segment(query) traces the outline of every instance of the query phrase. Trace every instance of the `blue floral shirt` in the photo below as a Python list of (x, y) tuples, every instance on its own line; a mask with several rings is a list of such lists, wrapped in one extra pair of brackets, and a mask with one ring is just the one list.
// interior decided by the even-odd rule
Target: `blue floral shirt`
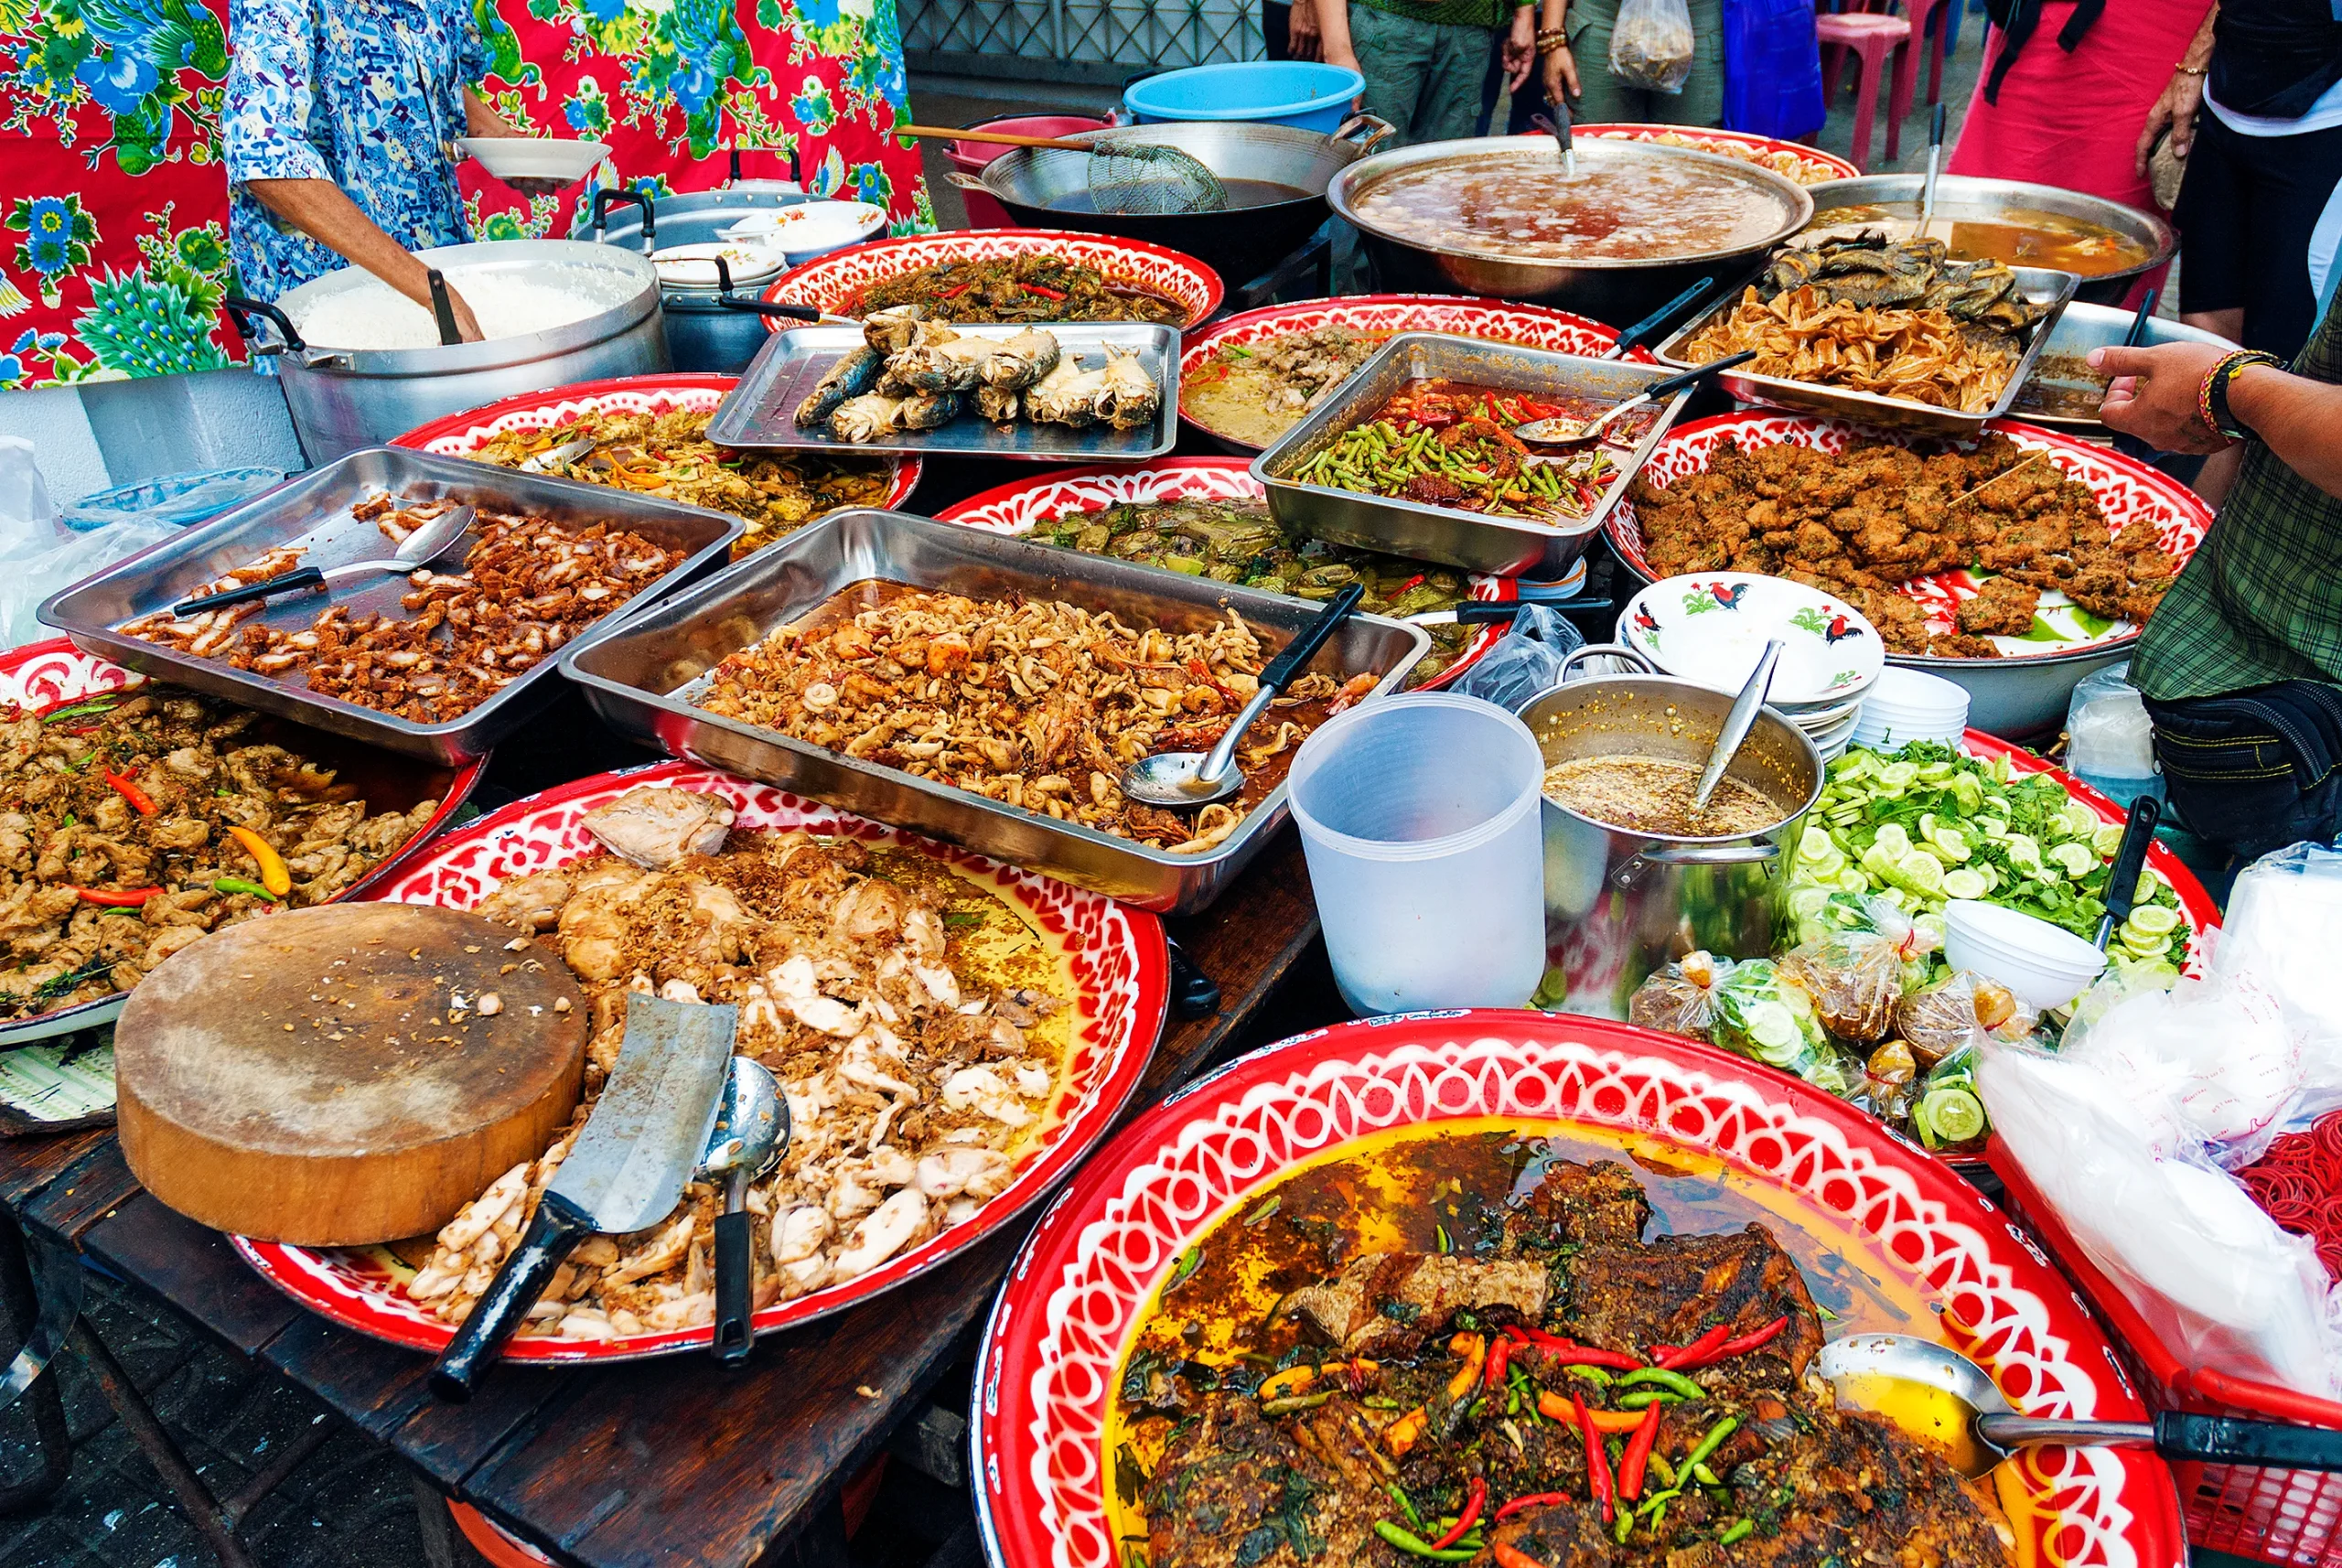
[(251, 179), (319, 178), (333, 180), (390, 237), (411, 251), (463, 242), (467, 238), (463, 204), (445, 143), (466, 133), (463, 89), (489, 75), (489, 63), (469, 0), (229, 0), (231, 59), (222, 117), (225, 163), (231, 188), (230, 248), (245, 292), (265, 301), (346, 264), (336, 253), (271, 215), (244, 186)]

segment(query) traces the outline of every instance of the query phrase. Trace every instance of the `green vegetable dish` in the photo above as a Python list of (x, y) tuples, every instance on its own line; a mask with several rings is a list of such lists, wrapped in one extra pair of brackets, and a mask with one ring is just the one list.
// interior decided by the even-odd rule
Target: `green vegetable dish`
[[(2123, 829), (2102, 821), (2048, 775), (2018, 775), (2004, 759), (1973, 760), (1939, 743), (1918, 742), (1891, 754), (1853, 748), (1829, 767), (1827, 783), (1801, 834), (1792, 864), (1789, 904), (1802, 941), (1830, 927), (1832, 894), (1872, 894), (1893, 902), (1926, 924), (1952, 898), (1977, 899), (2023, 911), (2089, 939), (2104, 913), (2106, 879)], [(2175, 982), (2187, 959), (2189, 937), (2175, 889), (2150, 870), (2143, 873), (2133, 910), (2108, 947), (2111, 961), (2142, 981)]]

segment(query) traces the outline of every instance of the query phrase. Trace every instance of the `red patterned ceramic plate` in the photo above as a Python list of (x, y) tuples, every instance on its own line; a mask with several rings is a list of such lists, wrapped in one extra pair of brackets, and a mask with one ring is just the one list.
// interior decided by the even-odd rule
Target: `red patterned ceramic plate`
[[(855, 315), (859, 295), (873, 285), (912, 270), (941, 263), (1045, 254), (1099, 270), (1110, 280), (1171, 299), (1187, 309), (1184, 328), (1196, 327), (1219, 309), (1225, 287), (1217, 271), (1192, 256), (1143, 241), (1032, 228), (955, 231), (873, 242), (822, 257), (784, 273), (763, 295), (770, 302), (811, 306), (834, 314)], [(766, 317), (768, 328), (778, 332), (796, 324), (783, 318)]]
[(1573, 127), (1574, 135), (1670, 144), (1756, 163), (1807, 186), (1844, 178), (1860, 177), (1862, 171), (1850, 162), (1805, 145), (1747, 134), (1712, 128), (1624, 124), (1591, 124)]
[[(586, 812), (639, 786), (680, 787), (720, 794), (735, 805), (742, 829), (800, 829), (927, 854), (976, 881), (1011, 906), (1044, 939), (1059, 946), (1078, 989), (1071, 1059), (1051, 1128), (1022, 1155), (1012, 1184), (971, 1219), (845, 1283), (763, 1308), (752, 1319), (757, 1333), (811, 1321), (865, 1301), (928, 1270), (1001, 1228), (1055, 1186), (1104, 1136), (1141, 1079), (1166, 1012), (1167, 953), (1160, 919), (1107, 898), (709, 768), (669, 762), (580, 779), (514, 802), (452, 834), (376, 897), (469, 909), (502, 881), (574, 862), (599, 850), (582, 823)], [(303, 1305), (346, 1327), (408, 1348), (435, 1352), (452, 1340), (453, 1329), (405, 1295), (402, 1276), (376, 1249), (318, 1250), (233, 1237), (232, 1245), (262, 1275)], [(507, 1360), (554, 1363), (631, 1359), (707, 1346), (711, 1331), (703, 1327), (602, 1340), (525, 1337), (507, 1344)]]
[[(735, 376), (713, 373), (672, 372), (578, 382), (544, 392), (526, 393), (429, 422), (400, 435), (391, 444), (445, 456), (468, 456), (495, 437), (511, 431), (549, 428), (595, 413), (621, 413), (652, 415), (681, 411), (713, 413), (738, 380)], [(922, 465), (917, 456), (878, 456), (868, 460), (887, 464), (892, 469), (889, 490), (879, 506), (897, 510), (919, 483)]]
[[(1234, 450), (1255, 451), (1262, 449), (1218, 432), (1187, 412), (1188, 396), (1208, 361), (1219, 349), (1334, 326), (1385, 336), (1412, 331), (1447, 333), (1560, 352), (1599, 356), (1616, 340), (1617, 330), (1587, 317), (1559, 310), (1498, 300), (1427, 295), (1382, 294), (1281, 304), (1232, 315), (1186, 338), (1181, 357), (1182, 418), (1197, 431)], [(1656, 362), (1646, 349), (1637, 349), (1627, 358), (1638, 362)]]
[[(1020, 535), (1043, 523), (1054, 523), (1070, 511), (1093, 511), (1119, 504), (1144, 504), (1187, 498), (1230, 499), (1262, 498), (1266, 491), (1241, 459), (1194, 456), (1160, 459), (1142, 467), (1101, 465), (1059, 470), (979, 493), (939, 512), (938, 520)], [(1466, 646), (1465, 654), (1418, 689), (1436, 689), (1451, 682), (1497, 642), (1505, 628), (1487, 626)], [(1515, 591), (1515, 579), (1477, 575), (1471, 579), (1472, 597), (1483, 600), (1509, 599)]]
[[(2020, 448), (2045, 450), (2060, 472), (2090, 487), (2113, 532), (2143, 520), (2155, 529), (2162, 550), (2184, 565), (2212, 524), (2212, 513), (2201, 499), (2177, 481), (2138, 461), (2058, 432), (2004, 420), (1986, 428), (2004, 434)], [(1680, 425), (1660, 441), (1641, 477), (1660, 489), (1690, 473), (1704, 471), (1718, 442), (1732, 436), (1744, 450), (1792, 443), (1835, 454), (1856, 439), (1915, 444), (1903, 436), (1809, 415), (1746, 410)], [(1918, 667), (1960, 666), (2102, 655), (2136, 639), (2140, 628), (2134, 622), (2100, 620), (2074, 606), (2045, 604), (2026, 638), (1994, 638), (2004, 655), (1996, 662), (1894, 652), (1892, 661)], [(1930, 632), (1953, 633), (1957, 605), (1976, 594), (1988, 575), (1962, 569), (1935, 574), (1900, 585), (1898, 591), (1925, 608)], [(1605, 525), (1621, 561), (1646, 581), (1655, 580), (1631, 500), (1624, 500)]]
[[(386, 792), (411, 804), (436, 794), (441, 805), (422, 832), (339, 896), (339, 899), (365, 898), (393, 876), (462, 810), (487, 764), (486, 757), (454, 768), (432, 765), (315, 732), (306, 732), (323, 761), (329, 757), (343, 776), (380, 800)], [(78, 649), (68, 639), (59, 638), (0, 652), (0, 712), (13, 706), (32, 711), (139, 684), (144, 679), (124, 668)], [(120, 993), (22, 1021), (0, 1024), (0, 1049), (114, 1021), (127, 995)]]
[[(1671, 1147), (1711, 1156), (1865, 1243), (1867, 1270), (1911, 1289), (1956, 1321), (2014, 1405), (2026, 1413), (2140, 1420), (2143, 1409), (2118, 1373), (2112, 1349), (2057, 1270), (1966, 1182), (1849, 1105), (1777, 1072), (1690, 1041), (1574, 1015), (1478, 1011), (1385, 1018), (1308, 1034), (1243, 1058), (1141, 1116), (1088, 1164), (1030, 1237), (988, 1324), (976, 1380), (977, 1511), (990, 1557), (1000, 1568), (1113, 1568), (1121, 1560), (1107, 1510), (1101, 1437), (1121, 1361), (1138, 1318), (1178, 1258), (1219, 1220), (1303, 1163), (1384, 1129), (1489, 1117), (1521, 1125), (1574, 1123), (1593, 1137), (1633, 1135), (1662, 1160)], [(2057, 1568), (2184, 1568), (2186, 1550), (2169, 1470), (2150, 1453), (2112, 1448), (2036, 1449), (2020, 1460), (2031, 1493), (2047, 1505), (2028, 1519), (2039, 1563)]]

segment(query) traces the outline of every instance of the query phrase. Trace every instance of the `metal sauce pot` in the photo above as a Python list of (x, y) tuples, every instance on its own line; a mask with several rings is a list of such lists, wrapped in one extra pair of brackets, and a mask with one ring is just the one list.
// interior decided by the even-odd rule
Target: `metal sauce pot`
[[(1546, 800), (1543, 809), (1548, 973), (1532, 1004), (1553, 1010), (1624, 1019), (1631, 993), (1658, 968), (1695, 950), (1739, 960), (1770, 955), (1782, 921), (1789, 864), (1802, 822), (1821, 792), (1825, 772), (1818, 753), (1801, 730), (1767, 708), (1725, 775), (1781, 804), (1785, 818), (1761, 832), (1718, 838), (1653, 836), (1612, 827)], [(1550, 767), (1589, 757), (1651, 757), (1699, 766), (1705, 762), (1734, 697), (1671, 676), (1635, 674), (1585, 678), (1552, 689), (1520, 711)], [(1603, 653), (1648, 670), (1640, 657), (1616, 644), (1578, 650), (1564, 667)]]
[[(321, 464), (352, 450), (381, 445), (427, 421), (521, 393), (591, 380), (668, 370), (656, 271), (646, 258), (621, 250), (567, 241), (502, 241), (439, 247), (416, 252), (418, 259), (437, 269), (496, 270), (551, 281), (583, 268), (618, 301), (596, 314), (549, 330), (485, 341), (397, 349), (347, 349), (308, 345), (295, 325), (316, 302), (337, 292), (381, 286), (361, 268), (345, 268), (292, 289), (273, 306), (231, 296), (230, 315), (256, 353), (274, 355), (295, 431), (311, 463)], [(272, 338), (255, 342), (254, 315), (264, 316), (275, 326)], [(613, 270), (621, 276), (622, 288), (607, 282)]]
[[(596, 243), (647, 256), (659, 248), (718, 241), (728, 227), (753, 215), (819, 200), (792, 185), (759, 182), (652, 199), (636, 191), (606, 190), (596, 193), (591, 235)], [(662, 281), (661, 297), (672, 367), (679, 371), (738, 374), (770, 338), (756, 298), (780, 269), (730, 275), (729, 285)]]

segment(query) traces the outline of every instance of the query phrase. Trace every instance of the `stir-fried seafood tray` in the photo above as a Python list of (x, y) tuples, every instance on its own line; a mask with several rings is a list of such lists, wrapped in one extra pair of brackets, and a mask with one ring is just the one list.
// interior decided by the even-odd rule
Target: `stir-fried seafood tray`
[(1303, 700), (1270, 710), (1241, 747), (1249, 786), (1237, 800), (1188, 814), (1153, 811), (1123, 799), (1117, 781), (1123, 765), (1156, 750), (1209, 748), (1267, 660), (1316, 613), (1306, 601), (900, 514), (846, 511), (812, 526), (702, 587), (630, 620), (618, 635), (563, 664), (607, 722), (628, 736), (1154, 908), (1200, 908), (1284, 818), (1284, 773), (1300, 739), (1334, 708), (1394, 688), (1429, 644), (1420, 629), (1378, 618), (1353, 616), (1290, 693)]
[(1058, 324), (1045, 328), (946, 324), (924, 319), (909, 309), (872, 317), (863, 328), (803, 328), (778, 334), (760, 352), (709, 426), (710, 437), (727, 446), (967, 455), (1029, 459), (1145, 458), (1167, 451), (1176, 439), (1178, 333), (1172, 328), (1133, 324)]
[[(744, 525), (706, 511), (620, 490), (387, 447), (354, 453), (306, 474), (250, 505), (73, 586), (43, 604), (42, 619), (130, 667), (349, 737), (450, 762), (479, 755), (527, 714), (519, 699), (553, 671), (558, 651), (607, 631), (614, 610), (720, 566)], [(478, 509), (464, 559), (337, 579), (326, 587), (214, 611), (171, 612), (177, 602), (306, 565), (325, 568), (390, 559), (412, 528), (457, 504)]]
[(2025, 1414), (2140, 1418), (2108, 1345), (2057, 1273), (1961, 1180), (1850, 1106), (1708, 1047), (1592, 1018), (1489, 1011), (1341, 1026), (1260, 1051), (1135, 1122), (1089, 1164), (1033, 1233), (986, 1329), (975, 1394), (979, 1520), (1003, 1568), (1201, 1568), (1242, 1560), (1387, 1564), (1494, 1560), (1499, 1568), (1869, 1562), (1970, 1568), (2180, 1562), (2185, 1546), (2168, 1472), (2139, 1449), (2027, 1450), (1975, 1484), (1954, 1471), (1923, 1401), (1905, 1411), (1821, 1379), (1814, 1359), (1826, 1341), (1882, 1331), (1919, 1337), (1978, 1358)]
[(0, 1040), (10, 1044), (110, 1020), (125, 994), (156, 964), (212, 929), (262, 914), (343, 898), (373, 884), (456, 811), (479, 772), (428, 768), (158, 682), (145, 682), (59, 639), (0, 656)]
[[(246, 1259), (308, 1305), (349, 1326), (419, 1348), (444, 1346), (515, 1242), (616, 1061), (629, 989), (739, 1007), (738, 1049), (771, 1069), (788, 1099), (791, 1133), (781, 1164), (750, 1188), (757, 1330), (766, 1331), (844, 1308), (919, 1273), (994, 1230), (1046, 1191), (1103, 1134), (1136, 1082), (1164, 1015), (1166, 959), (1156, 921), (1097, 897), (707, 770), (666, 765), (575, 783), (507, 808), (447, 841), (387, 896), (469, 909), (513, 927), (513, 961), (563, 962), (582, 984), (591, 1019), (585, 1102), (545, 1153), (502, 1174), (434, 1238), (333, 1252), (238, 1239)], [(505, 1355), (528, 1361), (598, 1359), (704, 1346), (713, 1316), (712, 1231), (719, 1194), (695, 1183), (676, 1210), (638, 1235), (590, 1239), (553, 1280)]]

